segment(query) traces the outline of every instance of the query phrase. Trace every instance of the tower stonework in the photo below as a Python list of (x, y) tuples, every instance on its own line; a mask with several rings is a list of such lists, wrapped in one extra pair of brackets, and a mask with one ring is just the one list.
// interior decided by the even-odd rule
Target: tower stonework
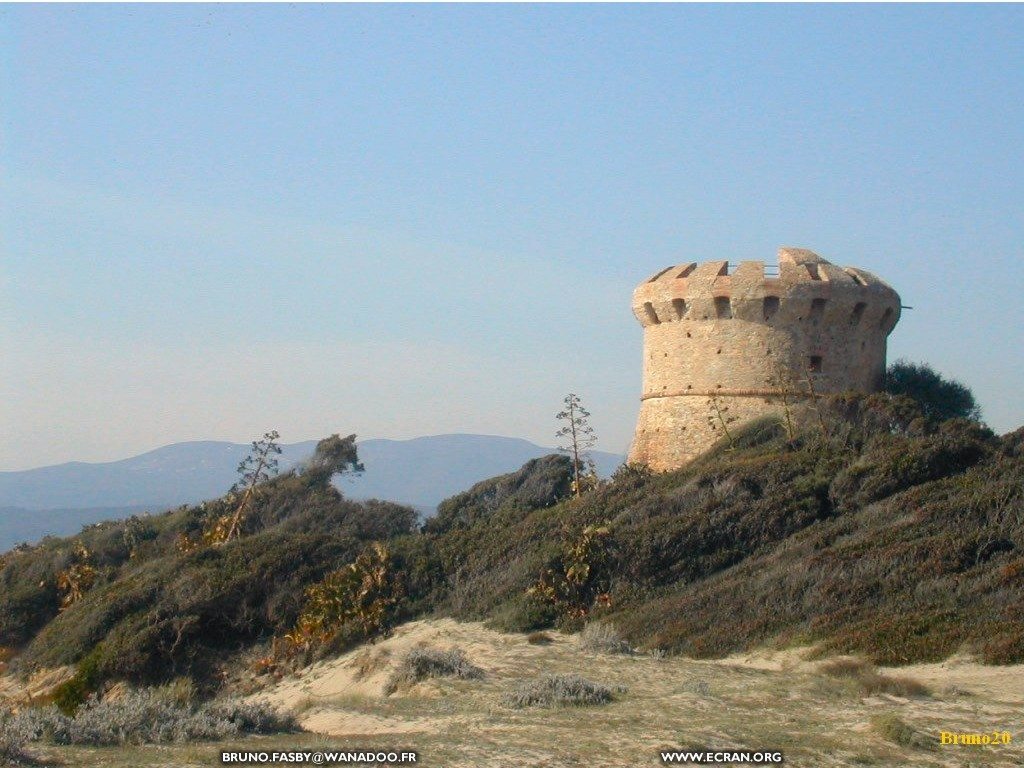
[(783, 398), (791, 404), (816, 394), (877, 391), (883, 384), (887, 338), (900, 317), (901, 298), (888, 284), (862, 269), (836, 266), (807, 249), (780, 248), (777, 274), (767, 274), (762, 261), (744, 261), (731, 272), (727, 261), (681, 264), (662, 270), (635, 288), (632, 311), (644, 328), (643, 381), (640, 415), (628, 460), (661, 471), (680, 468), (724, 437), (720, 421), (728, 418), (730, 430), (761, 416), (783, 413)]

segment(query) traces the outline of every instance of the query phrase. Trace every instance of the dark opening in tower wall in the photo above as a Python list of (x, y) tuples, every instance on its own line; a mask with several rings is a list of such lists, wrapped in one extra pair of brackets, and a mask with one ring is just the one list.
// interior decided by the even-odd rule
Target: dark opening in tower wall
[(687, 311), (685, 299), (677, 298), (672, 300), (672, 306), (675, 313), (676, 319), (682, 319)]
[(660, 321), (654, 308), (652, 302), (646, 302), (643, 306), (644, 311), (646, 316), (651, 323), (659, 325)]
[(823, 363), (822, 356), (812, 355), (809, 360), (809, 370), (814, 373), (822, 372), (822, 365)]
[(826, 299), (822, 298), (816, 298), (811, 301), (810, 316), (811, 321), (818, 321), (823, 317), (826, 304)]
[(867, 305), (865, 302), (858, 302), (854, 307), (851, 315), (850, 322), (850, 326), (858, 326), (860, 323)]
[(892, 308), (890, 307), (885, 310), (879, 323), (879, 328), (884, 331), (889, 329), (893, 314)]
[(779, 297), (775, 296), (766, 296), (763, 300), (763, 315), (765, 320), (770, 320), (779, 311), (780, 303)]
[(715, 297), (714, 302), (716, 317), (720, 319), (728, 319), (732, 317), (731, 302), (729, 297)]

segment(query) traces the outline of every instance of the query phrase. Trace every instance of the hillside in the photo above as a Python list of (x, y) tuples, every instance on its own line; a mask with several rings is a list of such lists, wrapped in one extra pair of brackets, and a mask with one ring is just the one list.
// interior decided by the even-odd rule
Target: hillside
[[(835, 400), (793, 441), (778, 423), (761, 421), (684, 470), (656, 476), (629, 469), (579, 499), (568, 499), (568, 460), (557, 455), (530, 461), (518, 472), (478, 484), (442, 504), (436, 517), (418, 531), (413, 510), (392, 504), (343, 500), (321, 472), (289, 473), (265, 485), (241, 538), (226, 545), (181, 550), (181, 535), (200, 530), (205, 521), (231, 508), (227, 501), (89, 529), (80, 535), (5, 555), (0, 573), (0, 644), (18, 651), (13, 665), (20, 670), (77, 663), (91, 686), (114, 678), (151, 683), (186, 674), (211, 687), (239, 662), (239, 651), (265, 649), (294, 629), (305, 606), (304, 591), (379, 541), (386, 544), (375, 578), (382, 628), (427, 615), (486, 621), (497, 630), (524, 631), (552, 625), (571, 630), (596, 617), (612, 622), (639, 648), (695, 657), (720, 657), (766, 646), (814, 645), (819, 653), (854, 652), (887, 664), (938, 661), (960, 651), (988, 663), (1024, 662), (1024, 429), (1000, 438), (966, 420), (927, 421), (906, 398), (874, 397)], [(306, 659), (343, 650), (362, 639), (356, 623), (319, 624), (321, 640), (306, 645)], [(87, 561), (97, 577), (73, 604), (61, 611), (60, 575)]]
[(5, 551), (23, 542), (36, 542), (46, 536), (66, 536), (80, 531), (84, 526), (103, 521), (124, 519), (132, 515), (147, 512), (155, 507), (140, 505), (131, 505), (123, 507), (100, 507), (35, 509), (13, 506), (0, 507), (0, 551)]
[[(173, 444), (128, 459), (102, 463), (75, 462), (21, 471), (0, 472), (0, 552), (22, 541), (35, 541), (46, 535), (71, 535), (85, 524), (126, 517), (141, 510), (160, 511), (183, 504), (194, 504), (221, 496), (236, 480), (236, 469), (250, 446), (212, 440)], [(403, 440), (370, 439), (357, 443), (366, 472), (337, 481), (345, 496), (356, 499), (381, 498), (407, 504), (429, 515), (440, 501), (481, 479), (517, 469), (527, 461), (553, 451), (522, 439), (486, 435), (450, 434)], [(315, 440), (284, 445), (280, 465), (285, 471), (313, 454)], [(594, 459), (602, 476), (609, 476), (622, 461), (620, 456), (594, 451)]]

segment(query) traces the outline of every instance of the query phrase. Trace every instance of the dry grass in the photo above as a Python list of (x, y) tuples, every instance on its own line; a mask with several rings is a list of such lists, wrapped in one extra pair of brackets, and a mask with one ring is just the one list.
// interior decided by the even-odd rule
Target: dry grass
[(362, 680), (387, 667), (390, 660), (390, 651), (385, 648), (370, 647), (358, 653), (353, 660), (354, 674), (354, 680)]
[(632, 649), (613, 624), (602, 622), (591, 622), (585, 626), (580, 633), (579, 640), (580, 647), (586, 650), (598, 653), (615, 654), (630, 654)]
[(821, 665), (821, 671), (830, 677), (843, 678), (856, 678), (868, 672), (874, 672), (874, 666), (865, 660), (855, 657), (843, 657), (827, 662)]
[(526, 641), (532, 645), (549, 645), (553, 642), (553, 638), (546, 632), (540, 631), (536, 631), (527, 635)]
[(932, 696), (929, 688), (920, 682), (908, 676), (902, 675), (888, 675), (876, 674), (859, 680), (868, 695), (883, 693), (905, 698), (926, 697)]
[(906, 675), (886, 675), (879, 673), (871, 663), (855, 657), (845, 657), (822, 664), (820, 668), (823, 673), (832, 678), (848, 678), (854, 680), (866, 695), (886, 694), (907, 698), (931, 697), (931, 691), (926, 685)]
[[(354, 660), (367, 649), (361, 648), (274, 684), (262, 694), (274, 706), (292, 706), (300, 725), (316, 733), (240, 738), (214, 744), (103, 748), (29, 746), (31, 753), (64, 766), (98, 768), (204, 768), (219, 763), (221, 749), (315, 749), (345, 743), (368, 749), (415, 748), (425, 768), (503, 768), (512, 764), (540, 768), (655, 766), (661, 748), (719, 749), (770, 745), (784, 751), (786, 768), (846, 768), (850, 766), (962, 768), (968, 759), (975, 768), (1018, 768), (1024, 764), (1024, 735), (1017, 724), (1024, 701), (1024, 667), (986, 667), (963, 660), (951, 665), (921, 665), (901, 671), (940, 691), (949, 686), (969, 687), (973, 695), (901, 699), (864, 695), (854, 674), (837, 677), (824, 675), (818, 662), (805, 659), (806, 649), (789, 649), (707, 662), (674, 655), (661, 661), (646, 655), (595, 655), (556, 635), (551, 645), (529, 645), (522, 636), (492, 632), (480, 624), (442, 619), (405, 624), (375, 646), (397, 663), (414, 647), (459, 648), (488, 672), (485, 678), (468, 681), (449, 679), (412, 686), (384, 696), (381, 689), (388, 672), (380, 670), (361, 682), (354, 682)], [(516, 685), (548, 675), (582, 675), (612, 691), (615, 701), (597, 706), (507, 707), (502, 700)], [(980, 722), (1014, 731), (1011, 745), (978, 750), (929, 749), (941, 730), (974, 731)]]
[(876, 733), (892, 743), (905, 747), (920, 749), (935, 749), (935, 743), (934, 739), (912, 727), (895, 714), (888, 713), (872, 717), (871, 723), (872, 728)]

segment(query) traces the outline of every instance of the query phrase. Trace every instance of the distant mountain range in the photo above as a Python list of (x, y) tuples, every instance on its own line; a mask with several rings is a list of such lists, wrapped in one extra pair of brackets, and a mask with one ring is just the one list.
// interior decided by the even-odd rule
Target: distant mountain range
[[(70, 535), (88, 523), (124, 517), (143, 511), (156, 511), (218, 497), (227, 491), (236, 478), (236, 468), (249, 450), (249, 445), (212, 441), (175, 443), (125, 460), (103, 463), (74, 462), (28, 470), (0, 472), (0, 553), (22, 541), (34, 541), (46, 535)], [(403, 440), (374, 439), (358, 442), (358, 451), (367, 471), (358, 477), (341, 477), (336, 484), (349, 498), (381, 498), (408, 504), (429, 515), (439, 502), (481, 480), (517, 469), (528, 460), (555, 452), (522, 439), (483, 435), (451, 434)], [(311, 455), (316, 441), (307, 441), (283, 446), (279, 469), (283, 471)], [(609, 476), (624, 458), (615, 454), (591, 452), (600, 474)]]

